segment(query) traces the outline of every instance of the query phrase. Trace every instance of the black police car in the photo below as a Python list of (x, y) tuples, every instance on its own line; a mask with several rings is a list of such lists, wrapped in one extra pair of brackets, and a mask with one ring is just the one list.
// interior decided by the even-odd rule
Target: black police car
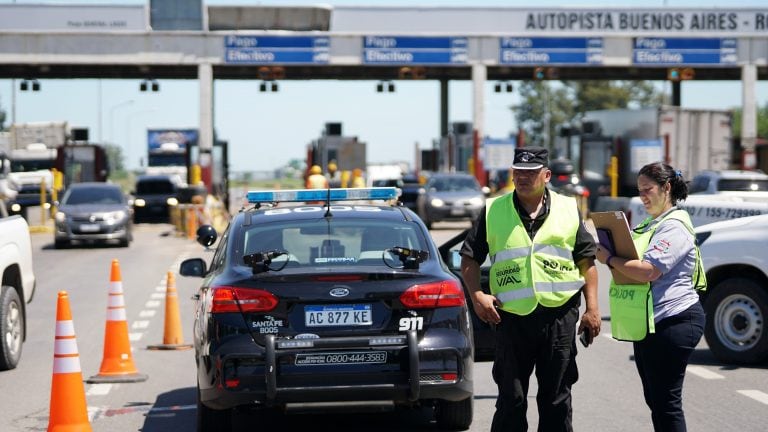
[[(473, 413), (473, 344), (471, 320), (461, 282), (446, 269), (424, 223), (409, 208), (360, 200), (396, 198), (395, 188), (248, 192), (248, 200), (256, 205), (235, 215), (216, 247), (210, 266), (197, 257), (181, 263), (180, 274), (204, 277), (197, 299), (194, 339), (198, 369), (198, 430), (226, 430), (231, 423), (231, 411), (237, 407), (250, 407), (269, 411), (268, 407), (285, 408), (291, 405), (351, 401), (411, 407), (433, 407), (438, 428), (460, 430), (469, 428)], [(197, 241), (205, 245), (213, 244), (215, 232), (206, 226)], [(283, 204), (288, 201), (321, 202), (317, 204)]]

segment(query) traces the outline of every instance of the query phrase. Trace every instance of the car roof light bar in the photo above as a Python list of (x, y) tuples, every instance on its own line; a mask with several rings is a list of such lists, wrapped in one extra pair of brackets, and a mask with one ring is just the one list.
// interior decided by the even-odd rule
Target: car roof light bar
[(393, 187), (374, 187), (372, 188), (344, 188), (322, 189), (302, 189), (270, 191), (249, 191), (247, 194), (248, 203), (296, 202), (315, 201), (336, 201), (359, 200), (388, 200), (397, 198), (397, 190)]

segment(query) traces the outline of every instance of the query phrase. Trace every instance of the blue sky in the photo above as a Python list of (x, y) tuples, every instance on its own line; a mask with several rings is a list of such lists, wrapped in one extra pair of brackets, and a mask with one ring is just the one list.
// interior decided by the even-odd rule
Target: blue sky
[[(412, 163), (416, 144), (429, 149), (439, 133), (439, 83), (429, 81), (397, 81), (395, 93), (376, 93), (374, 81), (316, 81), (281, 81), (279, 93), (262, 93), (258, 91), (258, 81), (217, 81), (215, 85), (215, 127), (219, 136), (230, 142), (230, 162), (233, 171), (268, 171), (283, 165), (290, 159), (305, 157), (307, 143), (319, 136), (326, 121), (342, 122), (344, 135), (352, 135), (368, 143), (368, 158), (371, 163), (402, 161)], [(198, 82), (189, 80), (160, 80), (161, 92), (139, 92), (139, 80), (47, 80), (42, 80), (40, 92), (16, 92), (15, 116), (17, 122), (50, 121), (68, 121), (72, 126), (89, 128), (92, 141), (111, 142), (123, 147), (128, 168), (137, 168), (146, 150), (146, 128), (198, 127)], [(682, 84), (682, 106), (695, 108), (726, 109), (741, 105), (741, 85), (739, 81), (717, 82), (695, 81)], [(208, 0), (206, 4), (310, 5), (314, 4), (349, 5), (414, 5), (527, 7), (531, 1), (377, 1), (259, 2), (239, 0)], [(509, 106), (519, 103), (517, 93), (494, 93), (490, 81), (486, 90), (486, 134), (492, 137), (504, 137), (518, 130)], [(684, 8), (723, 7), (723, 2), (670, 0), (623, 1), (581, 1), (577, 2), (537, 0), (537, 7), (560, 6), (626, 6)], [(449, 116), (451, 122), (472, 120), (471, 82), (451, 82)], [(0, 107), (11, 117), (11, 80), (0, 79)], [(146, 1), (29, 1), (19, 0), (14, 3), (141, 4)], [(727, 1), (728, 8), (765, 6), (765, 1)], [(762, 107), (768, 99), (768, 85), (764, 82), (757, 85), (757, 101)], [(1, 5), (15, 2), (8, 0), (0, 0)]]

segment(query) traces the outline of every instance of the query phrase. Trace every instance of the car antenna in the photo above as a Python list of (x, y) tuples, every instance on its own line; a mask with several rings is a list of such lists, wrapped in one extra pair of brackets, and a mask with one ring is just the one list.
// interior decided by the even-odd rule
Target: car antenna
[(325, 206), (326, 204), (326, 212), (323, 217), (331, 217), (333, 216), (330, 211), (331, 193), (331, 191), (330, 184), (327, 188), (327, 192), (326, 201)]

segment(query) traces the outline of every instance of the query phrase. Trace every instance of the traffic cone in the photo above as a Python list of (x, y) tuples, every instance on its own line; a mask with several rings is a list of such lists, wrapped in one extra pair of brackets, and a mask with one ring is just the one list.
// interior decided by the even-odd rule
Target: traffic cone
[(54, 356), (48, 428), (47, 432), (80, 432), (92, 430), (88, 418), (84, 387), (82, 381), (82, 375), (76, 339), (67, 292), (59, 290), (57, 304)]
[(184, 350), (192, 348), (192, 344), (184, 344), (178, 304), (178, 297), (175, 285), (175, 278), (173, 272), (167, 272), (166, 287), (165, 310), (164, 335), (162, 344), (152, 345), (148, 346), (147, 349), (158, 350)]
[(112, 259), (111, 270), (103, 356), (99, 374), (89, 378), (86, 382), (91, 383), (104, 383), (137, 382), (144, 381), (149, 377), (138, 372), (133, 361), (128, 335), (128, 329), (119, 263), (117, 259)]

